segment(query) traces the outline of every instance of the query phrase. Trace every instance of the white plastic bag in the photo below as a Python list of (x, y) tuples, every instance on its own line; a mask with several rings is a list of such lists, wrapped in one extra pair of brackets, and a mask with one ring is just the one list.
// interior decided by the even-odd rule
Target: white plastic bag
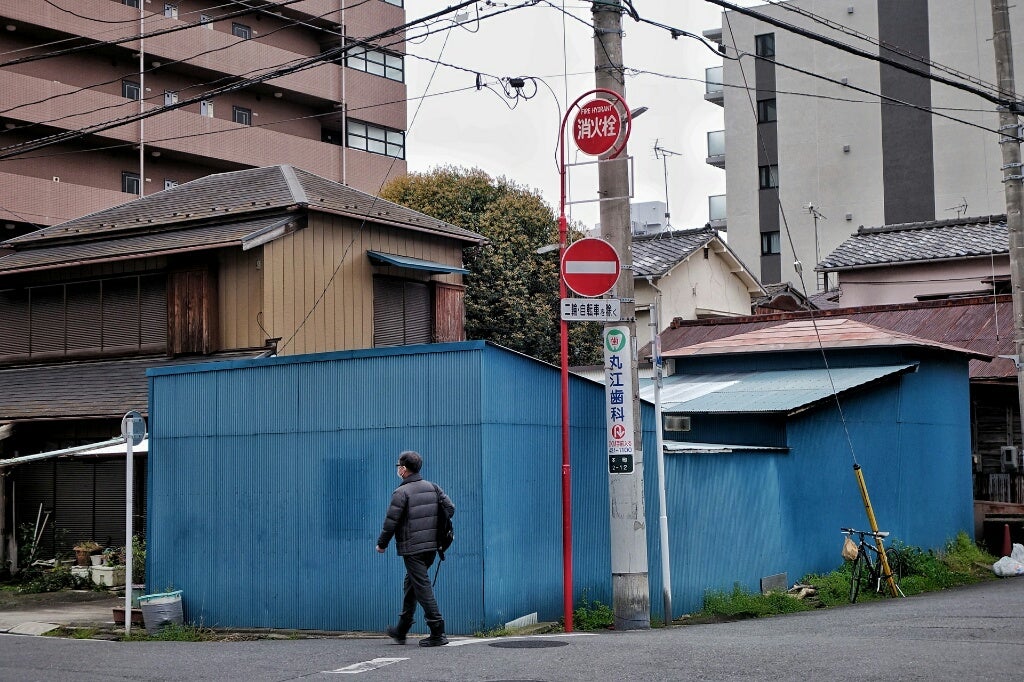
[[(1004, 577), (1024, 575), (1024, 563), (1015, 560), (1010, 557), (1001, 557), (993, 566), (993, 570), (996, 575)], [(1024, 551), (1024, 546), (1021, 550)]]
[(1012, 550), (1010, 558), (1020, 563), (1024, 563), (1024, 545), (1018, 543), (1012, 544)]

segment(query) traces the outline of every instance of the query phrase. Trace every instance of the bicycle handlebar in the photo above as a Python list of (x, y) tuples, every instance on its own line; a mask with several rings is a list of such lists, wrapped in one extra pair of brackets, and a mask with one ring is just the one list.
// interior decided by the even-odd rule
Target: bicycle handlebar
[(847, 528), (841, 528), (841, 532), (845, 534), (851, 535), (855, 533), (860, 535), (861, 537), (868, 536), (883, 539), (887, 537), (890, 533), (887, 531), (880, 531), (876, 532), (870, 531), (862, 531), (851, 528)]

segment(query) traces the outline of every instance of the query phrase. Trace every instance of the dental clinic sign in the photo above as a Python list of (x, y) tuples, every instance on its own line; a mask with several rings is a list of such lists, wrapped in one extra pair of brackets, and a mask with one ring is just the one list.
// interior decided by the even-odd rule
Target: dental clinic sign
[(606, 421), (609, 463), (609, 474), (624, 474), (633, 472), (634, 446), (633, 392), (631, 372), (629, 368), (629, 353), (631, 353), (631, 344), (628, 325), (605, 327), (603, 334), (603, 341), (606, 383)]

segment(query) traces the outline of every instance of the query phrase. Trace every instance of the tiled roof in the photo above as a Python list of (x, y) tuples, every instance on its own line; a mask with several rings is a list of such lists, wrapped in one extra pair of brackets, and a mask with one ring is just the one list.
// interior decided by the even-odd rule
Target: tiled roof
[[(970, 360), (970, 377), (975, 380), (1016, 380), (1017, 372), (1013, 361), (998, 356), (1014, 354), (1013, 327), (1014, 316), (1011, 295), (1000, 295), (994, 299), (990, 296), (973, 298), (907, 303), (817, 311), (812, 314), (818, 320), (843, 318), (860, 321), (877, 327), (974, 351), (994, 357), (991, 361), (976, 359)], [(805, 311), (690, 321), (676, 320), (670, 329), (662, 330), (661, 337), (663, 353), (708, 341), (713, 341), (755, 330), (781, 325), (794, 320), (808, 320), (812, 315)]]
[(449, 237), (473, 243), (483, 242), (482, 235), (287, 165), (279, 165), (211, 175), (107, 209), (11, 239), (5, 242), (17, 248), (59, 242), (76, 242), (96, 238), (106, 238), (194, 223), (226, 222), (240, 216), (250, 219), (261, 213), (278, 212), (292, 206), (346, 216)]
[(0, 370), (0, 421), (24, 419), (91, 418), (119, 417), (129, 410), (148, 411), (148, 387), (146, 372), (147, 368), (256, 357), (261, 351), (239, 351), (199, 357), (158, 357), (57, 363), (42, 365), (7, 368)]
[(172, 252), (178, 252), (241, 244), (244, 237), (259, 231), (296, 219), (293, 214), (285, 217), (273, 216), (252, 220), (126, 236), (82, 243), (62, 243), (49, 245), (44, 242), (41, 247), (14, 251), (5, 256), (0, 252), (0, 274), (5, 274), (59, 266), (71, 266), (86, 262), (92, 263), (151, 256)]
[(794, 321), (775, 326), (764, 327), (712, 341), (708, 341), (662, 352), (665, 357), (678, 357), (698, 355), (718, 355), (736, 353), (778, 352), (826, 349), (878, 347), (921, 347), (936, 348), (966, 354), (976, 358), (990, 360), (991, 356), (937, 341), (919, 338), (850, 319), (838, 318)]
[(862, 227), (816, 266), (817, 271), (831, 271), (888, 264), (943, 260), (987, 256), (991, 254), (1004, 254), (1008, 252), (1008, 234), (1005, 216), (956, 219), (903, 224), (866, 228)]
[(651, 235), (634, 236), (632, 240), (632, 249), (634, 273), (637, 276), (662, 276), (683, 260), (717, 237), (717, 232), (709, 227), (691, 230), (662, 232)]
[(729, 247), (727, 243), (720, 239), (716, 230), (712, 228), (697, 228), (699, 229), (669, 231), (632, 237), (633, 272), (635, 277), (662, 277), (701, 248), (711, 245), (717, 253), (731, 261), (735, 274), (742, 279), (750, 292), (762, 292), (763, 288), (758, 280)]

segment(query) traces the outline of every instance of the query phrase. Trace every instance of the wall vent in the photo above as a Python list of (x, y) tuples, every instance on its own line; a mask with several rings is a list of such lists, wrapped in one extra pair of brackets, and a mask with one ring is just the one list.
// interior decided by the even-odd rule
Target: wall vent
[(664, 431), (683, 432), (687, 432), (691, 430), (691, 416), (671, 415), (666, 415), (664, 418)]

